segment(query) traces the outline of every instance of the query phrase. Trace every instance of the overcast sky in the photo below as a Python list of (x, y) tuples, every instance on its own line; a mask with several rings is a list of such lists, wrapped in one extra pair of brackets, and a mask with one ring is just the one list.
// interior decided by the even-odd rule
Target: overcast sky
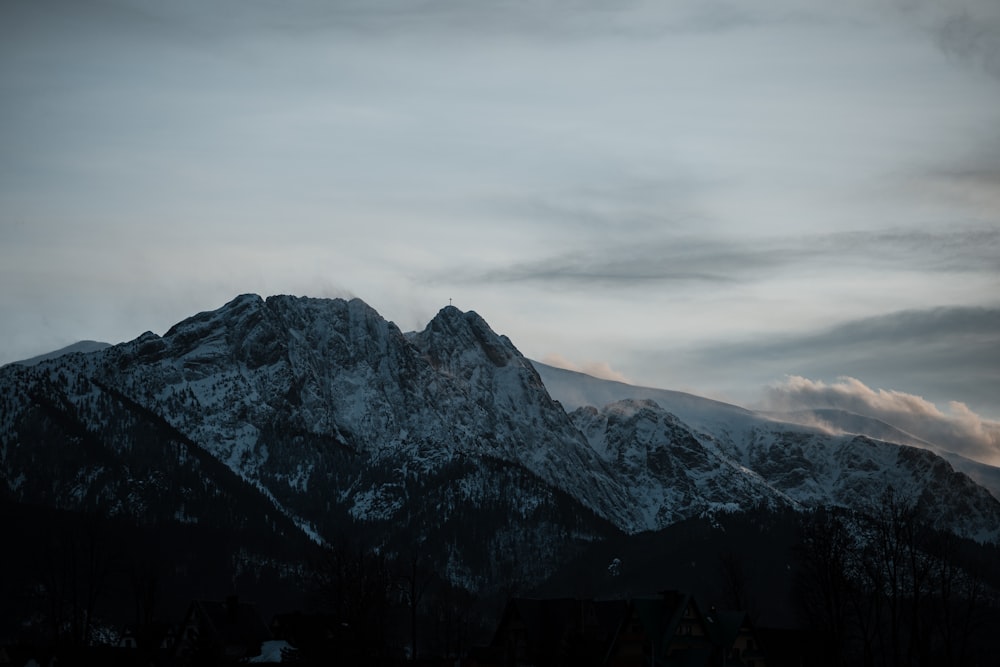
[(1000, 4), (993, 0), (803, 2), (799, 0), (605, 2), (601, 1), (319, 0), (254, 1), (6, 0), (0, 3), (0, 364), (86, 339), (120, 342), (221, 305), (240, 293), (360, 297), (404, 330), (420, 329), (450, 298), (462, 310), (475, 310), (528, 356), (638, 383), (753, 404), (766, 387), (857, 386), (919, 396), (947, 411), (950, 400), (990, 420), (1000, 418)]

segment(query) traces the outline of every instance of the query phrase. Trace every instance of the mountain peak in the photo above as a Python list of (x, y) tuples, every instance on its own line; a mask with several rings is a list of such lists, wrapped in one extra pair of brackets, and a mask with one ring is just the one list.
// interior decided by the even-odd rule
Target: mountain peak
[(486, 358), (493, 366), (502, 367), (514, 362), (521, 366), (529, 364), (507, 337), (497, 334), (476, 311), (463, 311), (450, 305), (441, 309), (422, 332), (416, 334), (411, 338), (435, 367), (448, 369), (473, 363)]
[(226, 304), (223, 309), (240, 306), (246, 304), (258, 304), (264, 301), (260, 295), (253, 293), (245, 293), (240, 295), (239, 295)]
[(444, 317), (461, 317), (465, 313), (458, 308), (450, 304), (444, 307), (439, 310), (438, 315)]
[(496, 335), (485, 320), (475, 311), (464, 311), (452, 305), (448, 305), (439, 310), (437, 314), (428, 324), (428, 328), (435, 328), (441, 330), (459, 331), (471, 327)]

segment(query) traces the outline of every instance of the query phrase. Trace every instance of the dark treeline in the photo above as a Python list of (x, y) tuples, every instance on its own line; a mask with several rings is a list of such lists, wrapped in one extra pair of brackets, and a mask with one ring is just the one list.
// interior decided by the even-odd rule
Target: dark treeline
[(337, 543), (324, 548), (302, 541), (279, 545), (268, 539), (173, 522), (139, 528), (125, 520), (0, 502), (0, 513), (6, 533), (0, 611), (0, 642), (79, 648), (106, 641), (105, 628), (128, 629), (148, 651), (154, 650), (155, 634), (180, 623), (192, 599), (222, 599), (233, 594), (255, 603), (276, 634), (294, 644), (301, 664), (323, 664), (330, 655), (349, 656), (352, 664), (386, 664), (416, 658), (453, 660), (488, 642), (507, 597), (631, 598), (673, 588), (693, 592), (704, 608), (745, 609), (756, 626), (793, 628), (817, 647), (810, 664), (884, 666), (994, 664), (993, 629), (1000, 626), (1000, 549), (929, 529), (921, 520), (920, 504), (901, 498), (890, 489), (871, 505), (878, 511), (817, 510), (812, 512), (753, 510), (684, 521), (658, 532), (607, 539), (563, 563), (543, 582), (518, 578), (496, 583), (491, 592), (474, 594), (451, 583), (447, 571), (426, 541), (387, 552), (374, 549), (347, 525)]
[(929, 527), (921, 521), (920, 503), (902, 499), (889, 487), (867, 513), (819, 510), (805, 517), (796, 559), (795, 604), (803, 622), (817, 633), (825, 650), (817, 655), (817, 664), (878, 666), (969, 665), (996, 664), (998, 652), (991, 630), (1000, 627), (998, 588), (1000, 581), (1000, 551), (993, 545), (981, 545)]
[(219, 599), (237, 590), (271, 609), (303, 607), (306, 598), (297, 561), (303, 563), (321, 550), (302, 539), (292, 544), (275, 542), (254, 534), (176, 522), (139, 526), (124, 517), (112, 517), (92, 512), (72, 512), (33, 505), (9, 503), (0, 499), (0, 520), (4, 533), (0, 579), (0, 644), (20, 643), (52, 647), (78, 647), (103, 643), (127, 630), (135, 633), (142, 644), (145, 632), (178, 623), (193, 599)]
[(345, 540), (326, 549), (312, 564), (306, 580), (308, 596), (305, 614), (288, 614), (283, 623), (298, 649), (298, 659), (307, 664), (325, 664), (331, 655), (337, 655), (351, 664), (383, 664), (413, 657), (455, 660), (465, 655), (474, 643), (487, 641), (495, 618), (497, 600), (490, 596), (479, 597), (450, 583), (418, 553), (394, 557), (353, 547)]
[[(266, 624), (284, 620), (274, 631), (276, 638), (294, 637), (302, 664), (326, 664), (330, 655), (351, 656), (351, 665), (396, 663), (412, 655), (458, 658), (492, 629), (484, 625), (497, 614), (498, 597), (476, 596), (452, 585), (425, 555), (417, 552), (388, 556), (347, 537), (323, 548), (304, 539), (281, 544), (252, 534), (176, 522), (139, 526), (124, 518), (14, 503), (0, 499), (0, 521), (6, 539), (0, 553), (0, 647), (32, 646), (42, 650), (38, 655), (60, 655), (75, 665), (88, 648), (115, 643), (126, 633), (136, 640), (137, 665), (157, 657), (160, 664), (176, 664), (160, 647), (166, 632), (177, 632), (193, 600), (222, 600), (234, 595), (253, 604)], [(201, 664), (201, 651), (210, 656), (216, 648), (205, 645), (179, 664)]]

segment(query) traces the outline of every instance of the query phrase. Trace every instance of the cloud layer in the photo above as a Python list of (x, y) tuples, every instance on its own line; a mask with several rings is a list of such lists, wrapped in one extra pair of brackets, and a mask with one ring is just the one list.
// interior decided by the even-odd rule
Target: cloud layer
[[(676, 382), (689, 386), (708, 385), (730, 393), (732, 400), (749, 401), (761, 387), (773, 384), (786, 375), (805, 377), (830, 382), (841, 376), (851, 376), (870, 386), (901, 387), (941, 405), (957, 400), (992, 419), (1000, 418), (1000, 411), (993, 397), (1000, 395), (1000, 308), (954, 306), (896, 312), (851, 320), (818, 329), (808, 329), (799, 333), (723, 331), (715, 339), (672, 349), (643, 348), (637, 352), (635, 363), (674, 377)], [(622, 365), (624, 372), (637, 375), (626, 363)], [(637, 381), (647, 382), (641, 375)]]
[[(543, 256), (537, 259), (496, 268), (487, 268), (465, 274), (465, 279), (482, 282), (522, 282), (584, 287), (641, 285), (652, 283), (743, 282), (770, 279), (785, 272), (820, 271), (843, 273), (850, 271), (925, 271), (968, 275), (978, 272), (1000, 277), (1000, 226), (953, 226), (947, 230), (909, 228), (830, 233), (816, 232), (784, 237), (746, 238), (664, 234), (661, 228), (652, 239), (625, 220), (616, 239), (599, 247)], [(575, 219), (584, 220), (595, 215), (579, 211)]]

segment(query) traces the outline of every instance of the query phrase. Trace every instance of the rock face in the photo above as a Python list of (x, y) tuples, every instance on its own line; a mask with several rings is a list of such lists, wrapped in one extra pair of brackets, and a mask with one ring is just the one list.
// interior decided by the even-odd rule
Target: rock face
[(856, 502), (854, 496), (889, 481), (936, 505), (934, 518), (962, 533), (996, 539), (1000, 503), (933, 454), (872, 440), (830, 436), (808, 428), (777, 424), (742, 410), (698, 413), (728, 415), (725, 420), (689, 420), (652, 401), (619, 401), (602, 408), (585, 407), (568, 414), (549, 394), (536, 368), (477, 314), (446, 306), (422, 331), (405, 334), (361, 301), (242, 295), (218, 310), (189, 317), (161, 337), (151, 333), (109, 348), (0, 369), (0, 492), (14, 500), (128, 516), (139, 522), (180, 521), (242, 526), (278, 536), (301, 530), (316, 541), (335, 540), (347, 530), (372, 547), (402, 556), (419, 553), (455, 583), (476, 589), (544, 578), (585, 542), (662, 527), (683, 518), (755, 506), (779, 507)]
[(651, 400), (622, 400), (598, 410), (592, 407), (578, 408), (569, 416), (586, 436), (591, 445), (624, 479), (644, 523), (652, 529), (659, 529), (683, 519), (723, 511), (733, 511), (762, 506), (774, 509), (798, 504), (759, 476), (721, 452), (710, 439), (701, 440), (680, 420)]

